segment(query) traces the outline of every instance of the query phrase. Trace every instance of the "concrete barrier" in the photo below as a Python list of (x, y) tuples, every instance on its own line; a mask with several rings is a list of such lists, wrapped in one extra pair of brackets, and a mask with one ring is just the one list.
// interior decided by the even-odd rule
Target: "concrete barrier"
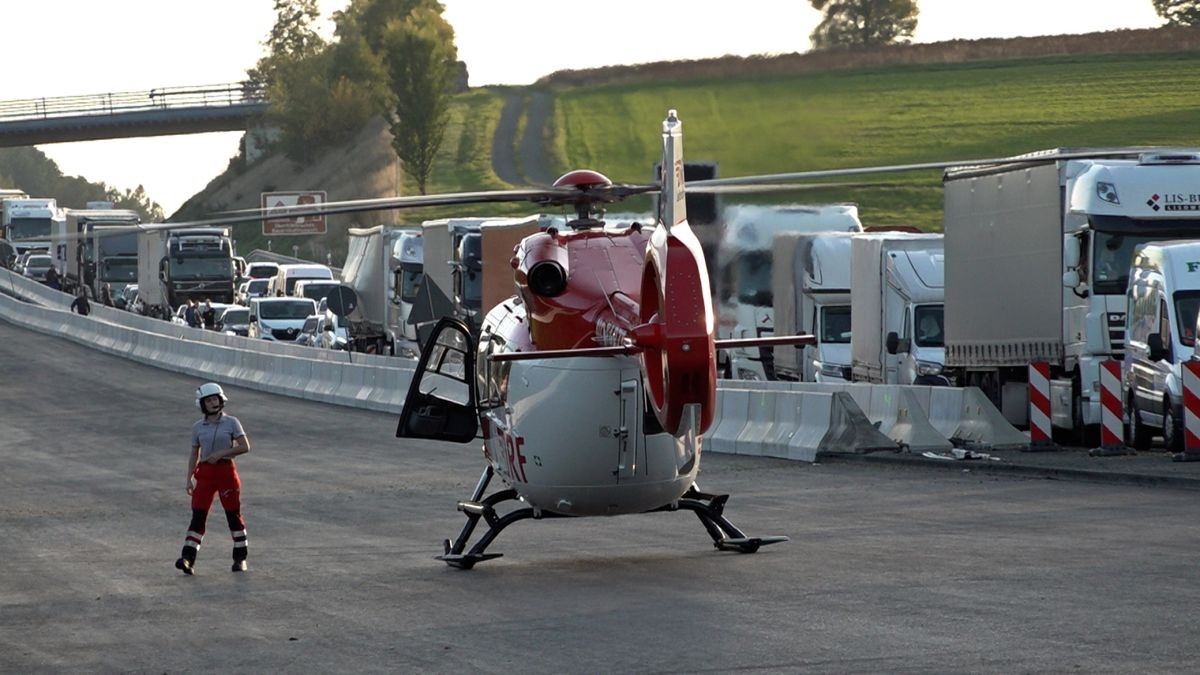
[(728, 454), (735, 454), (737, 439), (746, 424), (749, 414), (749, 390), (718, 390), (718, 397), (722, 399), (721, 406), (721, 416), (707, 437), (708, 449), (713, 452)]
[[(360, 355), (245, 339), (176, 325), (97, 305), (92, 316), (76, 315), (59, 306), (36, 304), (39, 299), (48, 303), (61, 293), (16, 278), (5, 270), (0, 270), (0, 290), (21, 289), (23, 300), (10, 293), (0, 293), (0, 318), (46, 334), (53, 335), (114, 355), (196, 377), (267, 392), (389, 412), (399, 412), (414, 369), (410, 360), (374, 355)], [(364, 363), (348, 363), (353, 357)]]
[(964, 447), (984, 450), (1001, 449), (1027, 449), (1030, 445), (1030, 438), (1007, 422), (1003, 415), (977, 387), (964, 388), (962, 415), (962, 420), (954, 440)]
[(795, 416), (795, 426), (787, 444), (786, 458), (797, 461), (815, 462), (822, 449), (823, 443), (829, 432), (829, 427), (833, 406), (833, 394), (814, 392), (788, 392), (783, 394), (791, 401), (790, 408)]
[(746, 423), (735, 439), (735, 453), (743, 455), (764, 455), (764, 445), (769, 434), (774, 420), (775, 412), (775, 406), (772, 398), (778, 393), (767, 391), (751, 391), (748, 398), (748, 411)]

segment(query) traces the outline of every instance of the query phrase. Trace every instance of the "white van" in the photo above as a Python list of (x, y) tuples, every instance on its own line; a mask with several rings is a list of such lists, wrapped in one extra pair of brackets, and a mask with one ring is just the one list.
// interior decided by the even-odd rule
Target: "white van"
[(250, 301), (248, 337), (280, 341), (295, 341), (300, 334), (306, 318), (316, 313), (317, 303), (309, 298), (280, 297), (255, 298)]
[(267, 295), (275, 297), (281, 296), (290, 296), (294, 294), (296, 282), (302, 279), (325, 280), (333, 280), (332, 271), (326, 265), (312, 264), (285, 264), (279, 266), (278, 271), (269, 284)]
[(341, 285), (339, 281), (335, 280), (325, 280), (301, 279), (294, 286), (292, 295), (296, 297), (306, 297), (314, 300), (319, 303), (324, 299), (335, 289)]
[(1135, 251), (1128, 285), (1125, 324), (1125, 354), (1122, 367), (1125, 413), (1127, 418), (1126, 444), (1142, 451), (1150, 446), (1152, 435), (1161, 434), (1169, 450), (1181, 452), (1183, 445), (1181, 363), (1194, 357), (1197, 316), (1200, 309), (1200, 240), (1177, 242), (1152, 242), (1141, 245)]

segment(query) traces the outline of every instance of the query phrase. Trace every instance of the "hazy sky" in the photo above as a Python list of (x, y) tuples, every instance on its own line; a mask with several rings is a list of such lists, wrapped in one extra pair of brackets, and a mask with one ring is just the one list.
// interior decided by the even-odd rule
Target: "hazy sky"
[[(527, 84), (555, 70), (665, 60), (804, 51), (820, 15), (805, 0), (676, 0), (611, 0), (591, 5), (545, 0), (444, 0), (447, 18), (455, 28), (459, 57), (467, 62), (472, 84)], [(143, 90), (159, 87), (237, 82), (262, 54), (262, 41), (274, 21), (272, 0), (210, 0), (200, 3), (129, 0), (87, 3), (76, 0), (44, 0), (5, 7), (3, 100)], [(239, 132), (48, 145), (40, 147), (66, 172), (125, 189), (141, 183), (168, 214), (224, 169), (237, 147)], [(1148, 0), (921, 0), (917, 42), (1153, 27), (1162, 24)], [(345, 0), (319, 0), (326, 17), (347, 4)], [(300, 190), (321, 186), (286, 186)]]

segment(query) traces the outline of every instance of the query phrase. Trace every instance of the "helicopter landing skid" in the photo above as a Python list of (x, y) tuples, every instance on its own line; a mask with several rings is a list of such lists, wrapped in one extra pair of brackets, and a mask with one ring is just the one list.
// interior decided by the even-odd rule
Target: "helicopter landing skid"
[[(469, 501), (460, 501), (456, 507), (467, 516), (467, 521), (456, 540), (444, 539), (444, 554), (434, 558), (460, 569), (470, 569), (477, 563), (501, 557), (503, 554), (490, 554), (484, 552), (501, 531), (513, 523), (530, 518), (564, 517), (557, 514), (536, 511), (530, 507), (518, 509), (501, 516), (496, 513), (495, 506), (505, 501), (520, 500), (515, 490), (510, 489), (502, 490), (481, 500), (482, 496), (494, 473), (490, 464), (484, 471)], [(488, 530), (467, 553), (463, 553), (467, 542), (481, 518), (488, 524)]]
[(787, 536), (748, 537), (723, 515), (724, 506), (730, 495), (714, 495), (702, 492), (693, 484), (677, 503), (656, 509), (671, 511), (681, 509), (693, 511), (697, 516), (713, 540), (714, 547), (723, 551), (734, 551), (742, 553), (755, 553), (760, 547), (789, 540)]

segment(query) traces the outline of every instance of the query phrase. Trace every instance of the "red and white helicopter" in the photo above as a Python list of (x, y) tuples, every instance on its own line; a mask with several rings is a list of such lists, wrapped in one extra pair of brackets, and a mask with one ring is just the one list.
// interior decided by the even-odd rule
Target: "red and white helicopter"
[[(722, 514), (727, 496), (704, 493), (696, 484), (704, 433), (712, 425), (716, 394), (716, 348), (749, 344), (799, 344), (813, 340), (808, 336), (719, 342), (714, 339), (714, 314), (706, 268), (700, 245), (685, 218), (681, 120), (671, 110), (663, 124), (663, 165), (669, 172), (661, 186), (617, 186), (595, 171), (574, 171), (557, 180), (549, 202), (574, 202), (578, 216), (564, 232), (552, 229), (524, 238), (511, 258), (518, 294), (492, 309), (486, 316), (477, 343), (465, 323), (442, 318), (424, 347), (398, 425), (397, 436), (471, 443), (482, 425), (484, 455), (489, 463), (469, 499), (457, 504), (468, 520), (456, 539), (446, 539), (441, 560), (462, 569), (498, 556), (485, 550), (506, 526), (527, 518), (618, 515), (686, 509), (696, 513), (718, 549), (750, 553), (787, 537), (748, 537)], [(660, 191), (659, 223), (651, 230), (635, 224), (623, 230), (607, 229), (589, 214), (593, 205), (635, 194)], [(489, 529), (468, 551), (467, 545), (481, 518)], [(509, 500), (525, 504), (501, 516), (496, 507)], [(498, 476), (507, 488), (484, 496), (492, 479)]]

